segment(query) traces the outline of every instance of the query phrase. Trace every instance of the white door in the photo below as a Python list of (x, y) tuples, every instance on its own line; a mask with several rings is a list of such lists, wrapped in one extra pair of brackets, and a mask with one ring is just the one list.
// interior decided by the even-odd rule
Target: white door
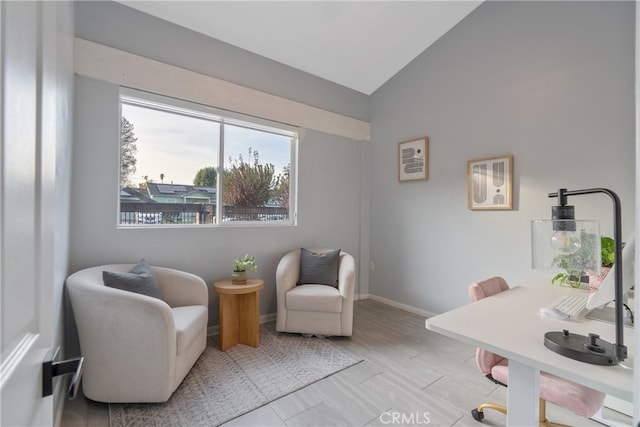
[(1, 63), (0, 104), (1, 159), (0, 164), (1, 193), (0, 202), (0, 299), (1, 332), (0, 337), (0, 426), (50, 426), (53, 422), (53, 397), (42, 398), (42, 363), (53, 342), (51, 321), (52, 303), (52, 285), (45, 266), (52, 262), (47, 215), (52, 207), (45, 192), (50, 176), (51, 160), (47, 140), (46, 110), (47, 92), (42, 89), (44, 74), (42, 20), (48, 7), (39, 2), (13, 2), (0, 1), (0, 59)]

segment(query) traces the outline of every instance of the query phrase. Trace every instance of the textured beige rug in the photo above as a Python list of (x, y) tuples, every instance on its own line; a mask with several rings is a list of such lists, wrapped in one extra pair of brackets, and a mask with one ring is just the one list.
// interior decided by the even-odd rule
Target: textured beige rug
[(259, 348), (239, 344), (224, 352), (218, 351), (216, 337), (209, 340), (207, 348), (168, 402), (160, 404), (110, 404), (110, 427), (178, 427), (217, 426), (355, 364), (362, 360), (334, 345), (330, 339), (309, 338), (294, 334), (280, 334), (275, 331), (275, 322), (261, 325)]

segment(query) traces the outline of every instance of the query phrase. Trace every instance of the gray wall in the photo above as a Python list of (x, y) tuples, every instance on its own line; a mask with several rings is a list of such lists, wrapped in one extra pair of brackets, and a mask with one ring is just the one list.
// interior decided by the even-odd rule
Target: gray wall
[[(50, 96), (51, 108), (47, 110), (51, 128), (55, 128), (55, 134), (50, 136), (51, 141), (55, 141), (55, 177), (54, 192), (55, 208), (51, 215), (55, 224), (52, 244), (53, 260), (51, 279), (54, 287), (53, 300), (53, 321), (55, 336), (55, 345), (62, 347), (62, 357), (70, 357), (66, 347), (67, 331), (67, 310), (64, 283), (68, 273), (70, 255), (69, 246), (70, 220), (71, 170), (73, 131), (73, 103), (74, 83), (73, 60), (73, 37), (74, 33), (73, 8), (69, 1), (43, 2), (43, 10), (46, 17), (46, 30), (51, 33), (44, 38), (50, 43), (44, 52), (43, 69), (50, 67), (53, 75), (51, 80), (45, 82), (43, 90)], [(54, 419), (57, 423), (61, 418), (66, 396), (67, 381), (60, 383), (55, 392)]]
[(56, 343), (60, 345), (64, 342), (64, 282), (68, 274), (69, 254), (70, 210), (72, 145), (73, 137), (73, 103), (74, 83), (73, 60), (73, 8), (71, 2), (44, 2), (44, 13), (49, 16), (48, 30), (56, 33), (44, 55), (45, 68), (50, 67), (54, 74), (53, 80), (48, 81), (51, 106), (50, 119), (56, 121), (50, 124), (56, 131), (52, 138), (55, 142), (55, 184), (54, 189), (55, 209), (52, 215), (55, 222), (55, 228), (52, 247), (54, 256), (53, 265), (54, 301), (54, 322), (56, 326)]
[[(71, 252), (71, 272), (88, 266), (114, 262), (134, 262), (143, 256), (152, 263), (188, 270), (203, 277), (211, 286), (210, 325), (218, 324), (217, 297), (212, 289), (212, 281), (229, 276), (233, 259), (246, 253), (256, 256), (259, 266), (257, 275), (265, 279), (265, 289), (261, 294), (261, 314), (275, 313), (275, 270), (277, 262), (284, 253), (298, 247), (339, 247), (351, 253), (358, 261), (363, 241), (368, 255), (368, 229), (362, 229), (360, 224), (367, 223), (368, 212), (361, 209), (362, 194), (370, 185), (365, 177), (371, 144), (307, 130), (302, 133), (299, 146), (299, 183), (298, 206), (299, 219), (297, 227), (258, 227), (155, 230), (115, 230), (116, 198), (113, 185), (117, 171), (118, 111), (118, 86), (85, 78), (76, 78), (76, 123), (73, 165)], [(368, 121), (370, 104), (368, 96), (324, 80), (113, 2), (75, 2), (76, 36), (109, 46), (355, 118)], [(367, 293), (368, 272), (363, 269), (356, 292)]]
[(119, 89), (117, 85), (86, 78), (76, 77), (75, 144), (73, 154), (73, 172), (71, 222), (71, 270), (76, 271), (89, 266), (121, 262), (135, 262), (144, 257), (152, 264), (182, 269), (201, 276), (210, 286), (210, 325), (218, 324), (217, 296), (212, 288), (213, 281), (230, 276), (233, 259), (248, 253), (256, 257), (259, 269), (255, 275), (265, 279), (265, 289), (261, 292), (261, 314), (275, 313), (275, 271), (277, 263), (283, 254), (300, 246), (340, 248), (359, 258), (360, 242), (361, 158), (369, 142), (359, 142), (313, 131), (303, 131), (300, 137), (298, 161), (299, 175), (298, 208), (298, 226), (248, 227), (205, 227), (162, 229), (116, 229), (117, 196), (118, 156), (119, 124)]
[[(501, 275), (514, 285), (541, 274), (530, 269), (530, 219), (548, 218), (553, 201), (545, 195), (561, 187), (572, 189), (607, 187), (617, 192), (623, 203), (623, 234), (625, 238), (633, 231), (635, 210), (634, 119), (634, 3), (628, 2), (485, 2), (420, 56), (372, 95), (371, 257), (376, 263), (370, 278), (370, 293), (437, 314), (468, 302), (467, 289), (471, 282), (493, 275)], [(466, 161), (506, 154), (514, 155), (514, 209), (510, 211), (469, 211), (466, 204)], [(398, 183), (396, 167), (397, 143), (425, 135), (430, 137), (430, 176), (427, 182)], [(611, 235), (612, 205), (607, 195), (572, 197), (578, 217), (601, 220), (602, 234)]]
[[(286, 250), (299, 246), (339, 246), (354, 253), (360, 263), (360, 292), (373, 294), (434, 313), (466, 303), (469, 282), (498, 273), (514, 284), (541, 274), (530, 269), (529, 220), (548, 217), (552, 201), (545, 195), (561, 186), (573, 189), (600, 186), (612, 188), (623, 199), (623, 235), (632, 231), (635, 199), (633, 144), (633, 2), (486, 2), (376, 92), (370, 98), (111, 2), (80, 2), (75, 5), (77, 36), (364, 120), (372, 119), (372, 143), (355, 142), (316, 132), (306, 132), (300, 146), (299, 227), (186, 230), (115, 230), (115, 197), (95, 197), (111, 193), (117, 166), (103, 160), (115, 159), (117, 132), (117, 87), (88, 79), (78, 79), (76, 143), (74, 150), (71, 248), (72, 270), (100, 263), (134, 260), (139, 257), (200, 273), (208, 282), (227, 275), (229, 259), (250, 251), (261, 261), (260, 275), (272, 282), (276, 261)], [(514, 154), (514, 209), (510, 211), (469, 211), (466, 206), (466, 161), (505, 154)], [(430, 137), (430, 178), (427, 182), (397, 183), (397, 142), (425, 135)], [(611, 235), (611, 206), (606, 196), (585, 196), (573, 200), (579, 214), (602, 220), (603, 233)], [(275, 311), (273, 288), (263, 291), (262, 314)], [(217, 306), (212, 303), (211, 324), (216, 324)], [(366, 271), (370, 253), (376, 270)]]

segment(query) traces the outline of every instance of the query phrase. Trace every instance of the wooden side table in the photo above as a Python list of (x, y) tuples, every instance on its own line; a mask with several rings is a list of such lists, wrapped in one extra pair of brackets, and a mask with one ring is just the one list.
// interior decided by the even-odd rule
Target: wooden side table
[(265, 286), (262, 279), (247, 279), (247, 283), (243, 285), (232, 284), (231, 277), (214, 283), (214, 287), (219, 296), (219, 350), (225, 351), (236, 344), (241, 343), (255, 347), (259, 346), (259, 291)]

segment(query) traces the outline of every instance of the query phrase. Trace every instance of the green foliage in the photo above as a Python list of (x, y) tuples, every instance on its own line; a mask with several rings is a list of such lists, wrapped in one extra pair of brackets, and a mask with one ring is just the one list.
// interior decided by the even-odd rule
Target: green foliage
[(610, 267), (614, 265), (615, 259), (615, 246), (614, 239), (610, 238), (611, 237), (602, 236), (601, 239), (602, 267)]
[(573, 275), (565, 273), (558, 273), (552, 278), (551, 283), (555, 285), (556, 284), (563, 286), (568, 285), (572, 287), (576, 288), (580, 287), (581, 283), (581, 275)]
[(137, 151), (137, 139), (135, 136), (134, 125), (123, 116), (121, 121), (120, 156), (121, 165), (120, 166), (120, 186), (125, 187), (130, 185), (132, 175), (136, 172), (137, 166), (136, 167), (137, 161), (136, 157)]
[(553, 265), (565, 270), (569, 274), (579, 276), (585, 272), (597, 270), (598, 266), (593, 262), (594, 258), (594, 248), (597, 236), (591, 233), (587, 233), (585, 230), (581, 230), (580, 233), (581, 246), (575, 253), (566, 255), (559, 255), (554, 258)]
[(249, 270), (256, 270), (259, 268), (255, 262), (255, 258), (246, 254), (240, 258), (234, 259), (234, 267), (233, 271), (237, 272), (241, 272)]
[(230, 159), (231, 167), (224, 170), (224, 204), (229, 205), (249, 207), (256, 207), (265, 206), (270, 199), (272, 194), (272, 189), (276, 182), (274, 178), (274, 164), (260, 164), (258, 152), (249, 148), (248, 152), (250, 157), (254, 159), (253, 164), (245, 162), (241, 154), (237, 160)]
[(211, 166), (210, 167), (206, 167), (199, 170), (196, 174), (193, 180), (193, 185), (207, 187), (216, 187), (217, 179), (217, 173), (215, 167)]
[(289, 207), (290, 185), (290, 165), (287, 165), (284, 169), (282, 174), (279, 175), (276, 180), (276, 183), (273, 190), (272, 199), (278, 206), (285, 207)]
[[(582, 229), (580, 236), (582, 244), (579, 250), (573, 254), (556, 256), (553, 261), (553, 265), (565, 270), (567, 272), (556, 274), (552, 279), (552, 284), (567, 285), (578, 288), (581, 284), (581, 277), (597, 270), (598, 266), (593, 264), (594, 255), (593, 248), (596, 238), (595, 234), (587, 233)], [(601, 267), (611, 267), (615, 260), (614, 241), (611, 237), (601, 236)]]

